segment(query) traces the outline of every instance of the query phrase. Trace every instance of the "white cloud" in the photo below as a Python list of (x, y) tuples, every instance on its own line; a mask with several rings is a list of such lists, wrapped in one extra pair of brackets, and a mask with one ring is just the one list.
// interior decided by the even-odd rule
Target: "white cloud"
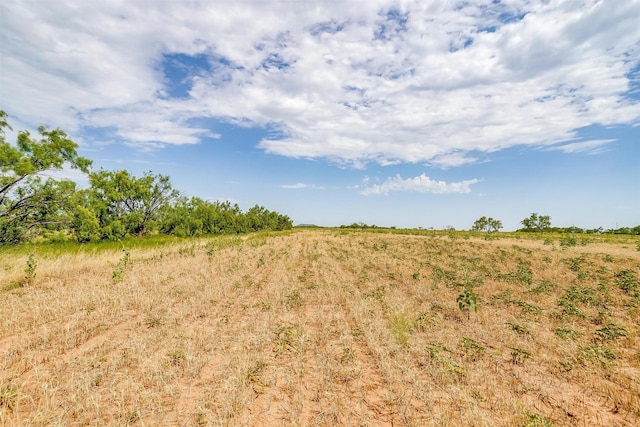
[(562, 151), (566, 153), (580, 153), (597, 154), (606, 151), (606, 146), (611, 143), (617, 141), (614, 139), (605, 139), (601, 140), (593, 140), (576, 142), (552, 146), (547, 148), (549, 150), (555, 150)]
[[(310, 7), (305, 3), (251, 1), (223, 2), (72, 1), (34, 2), (7, 0), (0, 5), (2, 108), (22, 123), (53, 125), (87, 138), (83, 131), (96, 127), (112, 128), (115, 135), (128, 143), (147, 147), (168, 144), (193, 144), (213, 135), (192, 119), (215, 118), (237, 124), (272, 126), (284, 136), (262, 140), (259, 146), (268, 152), (292, 157), (325, 158), (338, 164), (363, 168), (369, 161), (385, 165), (400, 162), (425, 162), (445, 168), (476, 161), (479, 155), (518, 145), (548, 146), (577, 138), (577, 129), (590, 125), (639, 124), (640, 102), (630, 95), (630, 72), (640, 64), (640, 1), (619, 0), (614, 7), (605, 2), (589, 0), (583, 2), (535, 0), (440, 2), (378, 0), (364, 3), (322, 2)], [(163, 54), (205, 55), (210, 65), (181, 81), (191, 84), (185, 97), (169, 97), (171, 80), (162, 74)]]
[(295, 183), (297, 184), (285, 184), (280, 186), (281, 188), (288, 189), (316, 189), (320, 190), (324, 189), (324, 187), (315, 185), (316, 184)]
[(416, 192), (440, 194), (453, 193), (468, 193), (471, 191), (470, 186), (479, 182), (479, 179), (474, 179), (448, 183), (444, 181), (436, 181), (432, 179), (424, 173), (413, 178), (404, 179), (399, 175), (387, 178), (382, 184), (374, 184), (365, 188), (360, 193), (364, 195), (379, 194), (388, 195), (389, 192)]

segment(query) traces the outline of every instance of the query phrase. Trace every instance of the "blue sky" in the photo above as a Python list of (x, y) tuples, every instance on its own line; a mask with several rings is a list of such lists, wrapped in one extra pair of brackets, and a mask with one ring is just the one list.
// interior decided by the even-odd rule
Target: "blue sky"
[[(605, 1), (537, 0), (296, 2), (292, 1), (192, 1), (188, 2), (4, 0), (0, 5), (0, 109), (7, 111), (14, 129), (34, 129), (41, 124), (64, 129), (80, 146), (81, 154), (94, 160), (94, 167), (166, 174), (181, 192), (211, 200), (228, 200), (246, 209), (257, 203), (290, 216), (294, 222), (332, 226), (360, 222), (383, 226), (468, 229), (480, 215), (501, 219), (506, 230), (519, 229), (521, 220), (534, 212), (550, 215), (554, 226), (609, 227), (640, 225), (640, 1), (634, 0)], [(62, 174), (82, 182), (72, 170)]]

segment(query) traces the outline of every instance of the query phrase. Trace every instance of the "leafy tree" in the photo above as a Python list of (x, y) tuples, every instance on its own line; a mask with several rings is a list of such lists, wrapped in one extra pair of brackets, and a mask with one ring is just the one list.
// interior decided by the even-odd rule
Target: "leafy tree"
[(157, 218), (161, 209), (178, 197), (178, 191), (172, 187), (168, 176), (157, 175), (147, 172), (140, 178), (135, 177), (125, 170), (111, 171), (101, 170), (90, 175), (91, 190), (85, 199), (85, 205), (81, 206), (93, 212), (100, 226), (102, 238), (118, 239), (127, 234), (142, 236), (146, 233)]
[(551, 220), (550, 216), (546, 215), (539, 215), (536, 213), (532, 213), (530, 217), (526, 218), (521, 221), (524, 227), (524, 231), (538, 231), (542, 233), (547, 230), (551, 227)]
[(38, 127), (40, 139), (33, 138), (27, 130), (19, 132), (16, 145), (12, 145), (5, 141), (5, 129), (11, 129), (7, 121), (7, 114), (0, 110), (0, 243), (15, 243), (27, 239), (32, 231), (61, 224), (64, 220), (64, 204), (75, 191), (75, 184), (67, 180), (56, 181), (52, 178), (46, 178), (46, 172), (61, 170), (65, 164), (87, 173), (92, 161), (79, 156), (76, 151), (77, 145), (61, 129), (49, 130), (43, 126)]
[(488, 217), (483, 216), (475, 221), (471, 231), (478, 231), (476, 232), (486, 231), (487, 233), (496, 232), (503, 228), (501, 221)]

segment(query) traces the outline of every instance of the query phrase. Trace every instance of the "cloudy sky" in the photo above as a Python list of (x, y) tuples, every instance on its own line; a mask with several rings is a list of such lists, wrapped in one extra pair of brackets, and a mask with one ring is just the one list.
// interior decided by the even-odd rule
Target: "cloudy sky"
[(64, 129), (81, 147), (81, 154), (94, 160), (94, 167), (168, 174), (179, 191), (211, 200), (229, 200), (246, 209), (256, 203), (288, 215), (298, 224), (340, 225), (354, 222), (403, 227), (468, 228), (482, 215), (501, 219), (506, 229), (516, 229), (531, 212), (550, 215), (554, 226), (608, 227), (640, 225), (640, 0), (566, 0), (278, 1), (114, 0), (94, 1), (2, 0), (0, 7), (0, 109), (5, 110), (14, 129), (34, 129), (41, 124)]

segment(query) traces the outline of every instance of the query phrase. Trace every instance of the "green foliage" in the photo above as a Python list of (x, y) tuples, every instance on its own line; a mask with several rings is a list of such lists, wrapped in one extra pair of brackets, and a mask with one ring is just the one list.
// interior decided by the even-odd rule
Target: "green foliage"
[(388, 327), (393, 334), (398, 344), (404, 347), (408, 346), (408, 342), (410, 333), (415, 327), (413, 323), (402, 313), (398, 313), (396, 314), (392, 314), (389, 319)]
[(123, 280), (125, 271), (127, 266), (130, 262), (130, 253), (126, 249), (122, 249), (122, 254), (118, 262), (114, 267), (112, 274), (112, 278), (114, 283), (118, 283)]
[(300, 307), (304, 304), (304, 301), (300, 292), (298, 289), (294, 289), (286, 296), (285, 303), (286, 306), (289, 310)]
[(467, 312), (467, 317), (470, 318), (470, 311), (472, 310), (477, 311), (477, 295), (472, 284), (467, 284), (464, 290), (458, 295), (456, 300), (458, 304), (459, 310)]
[(510, 353), (513, 365), (514, 364), (515, 365), (524, 363), (525, 360), (530, 359), (531, 359), (532, 356), (530, 352), (524, 349), (516, 347), (512, 348)]
[(481, 218), (477, 219), (472, 227), (472, 231), (480, 232), (484, 231), (490, 234), (498, 231), (503, 228), (501, 221), (493, 218), (489, 217), (482, 216)]
[(483, 345), (472, 339), (467, 337), (463, 337), (460, 342), (460, 346), (468, 357), (475, 361), (481, 358), (484, 354), (486, 349)]
[(11, 129), (6, 119), (6, 113), (0, 110), (0, 244), (19, 243), (38, 233), (42, 229), (54, 229), (65, 224), (65, 203), (75, 191), (75, 184), (70, 181), (57, 181), (51, 178), (43, 179), (42, 174), (49, 171), (60, 170), (66, 165), (87, 172), (91, 162), (77, 155), (77, 145), (60, 129), (50, 130), (43, 126), (37, 128), (41, 138), (33, 138), (27, 130), (19, 132), (16, 145), (12, 145), (5, 141), (4, 132), (5, 127)]
[(25, 271), (24, 269), (25, 276), (24, 280), (26, 284), (31, 284), (35, 278), (36, 277), (36, 273), (37, 263), (33, 254), (30, 254), (27, 261)]
[(610, 323), (595, 331), (594, 334), (599, 341), (605, 341), (614, 340), (618, 338), (625, 337), (627, 336), (627, 332), (625, 328), (621, 326), (614, 323)]
[(640, 285), (636, 274), (634, 270), (629, 269), (625, 269), (618, 272), (614, 275), (616, 283), (619, 287), (623, 291), (631, 296), (636, 297), (640, 295), (639, 289)]
[(548, 420), (542, 415), (537, 414), (533, 413), (527, 413), (527, 419), (524, 427), (555, 427), (555, 424)]
[(549, 230), (551, 226), (551, 217), (547, 215), (539, 215), (536, 213), (532, 213), (529, 217), (522, 220), (521, 224), (525, 227), (519, 231), (523, 231), (532, 232), (530, 231), (543, 232)]
[(566, 327), (557, 327), (554, 332), (559, 337), (565, 339), (569, 339), (574, 340), (578, 338), (578, 337), (582, 335), (582, 333), (573, 329)]
[(575, 357), (576, 361), (582, 365), (593, 364), (601, 367), (605, 367), (611, 364), (611, 362), (617, 358), (615, 354), (610, 349), (598, 344), (590, 344), (579, 348), (578, 352)]
[(0, 385), (0, 409), (5, 408), (11, 412), (15, 407), (18, 396), (18, 392), (16, 387), (10, 384), (6, 385)]
[(173, 189), (168, 176), (158, 175), (147, 172), (140, 178), (135, 177), (125, 170), (115, 171), (101, 170), (90, 175), (91, 188), (84, 200), (90, 206), (85, 206), (93, 211), (98, 220), (104, 238), (113, 238), (115, 233), (121, 233), (142, 236), (146, 234), (157, 219), (160, 210), (170, 204), (178, 195), (177, 190)]

